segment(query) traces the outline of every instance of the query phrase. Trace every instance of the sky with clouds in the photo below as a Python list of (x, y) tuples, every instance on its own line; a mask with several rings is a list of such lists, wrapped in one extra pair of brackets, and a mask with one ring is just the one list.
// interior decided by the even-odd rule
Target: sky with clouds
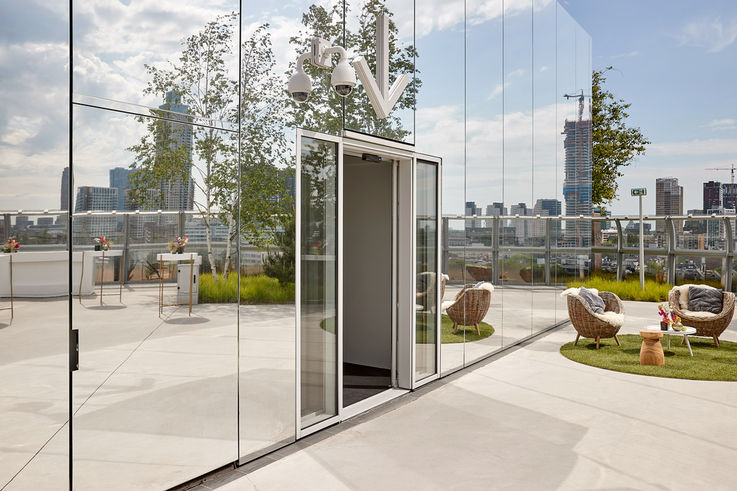
[[(494, 201), (534, 203), (535, 198), (562, 197), (563, 159), (560, 131), (563, 119), (575, 117), (575, 104), (561, 99), (562, 92), (573, 93), (586, 85), (585, 59), (591, 55), (594, 68), (614, 65), (607, 87), (632, 104), (631, 119), (653, 142), (646, 155), (626, 170), (621, 190), (643, 185), (651, 188), (646, 207), (654, 208), (654, 182), (660, 176), (678, 176), (685, 187), (685, 208), (701, 207), (701, 181), (728, 178), (728, 172), (704, 171), (704, 167), (721, 167), (737, 161), (737, 97), (734, 92), (737, 27), (737, 1), (703, 1), (565, 0), (560, 3), (592, 37), (593, 53), (587, 53), (587, 35), (558, 8), (559, 33), (556, 39), (553, 0), (505, 0), (505, 33), (501, 29), (502, 0), (467, 0), (466, 69), (467, 89), (464, 106), (463, 0), (425, 0), (414, 13), (411, 0), (387, 0), (405, 43), (414, 37), (420, 56), (417, 63), (423, 82), (415, 118), (403, 114), (405, 125), (416, 130), (417, 150), (444, 157), (445, 213), (461, 213), (464, 200), (473, 200), (484, 206)], [(0, 209), (38, 209), (58, 207), (59, 179), (67, 157), (67, 18), (65, 2), (26, 1), (0, 3), (0, 177)], [(75, 3), (75, 92), (150, 106), (161, 103), (156, 97), (141, 94), (147, 80), (144, 63), (162, 66), (179, 55), (181, 39), (217, 16), (238, 8), (236, 0), (191, 0), (183, 7), (181, 0), (132, 1), (91, 0)], [(124, 149), (141, 136), (141, 127), (128, 116), (80, 109), (75, 120), (76, 184), (107, 185), (107, 172), (110, 167), (130, 165), (131, 155)], [(269, 22), (279, 72), (285, 70), (296, 54), (288, 39), (301, 28), (301, 14), (311, 2), (264, 0), (243, 3), (244, 36), (264, 22)], [(627, 195), (613, 206), (614, 214), (632, 213), (637, 207)], [(235, 68), (235, 54), (228, 62)]]
[(625, 175), (620, 181), (621, 198), (613, 206), (614, 214), (631, 214), (637, 211), (637, 199), (629, 196), (630, 188), (646, 186), (649, 194), (645, 201), (645, 212), (655, 212), (655, 178), (675, 176), (684, 188), (684, 210), (702, 208), (703, 182), (710, 180), (729, 182), (731, 172), (705, 170), (709, 168), (737, 165), (737, 11), (737, 2), (730, 0), (709, 0), (697, 2), (686, 0), (567, 0), (562, 4), (593, 37), (593, 65), (596, 70), (612, 65), (615, 69), (608, 74), (607, 86), (616, 95), (631, 103), (630, 120), (634, 126), (639, 126), (652, 143), (643, 157), (625, 170)]

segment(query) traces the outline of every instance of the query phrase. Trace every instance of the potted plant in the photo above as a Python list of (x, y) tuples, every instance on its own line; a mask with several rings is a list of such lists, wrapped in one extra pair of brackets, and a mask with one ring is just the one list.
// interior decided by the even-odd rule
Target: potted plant
[(94, 250), (97, 251), (108, 251), (112, 245), (112, 241), (108, 240), (105, 236), (99, 236), (101, 237), (96, 237), (94, 238), (95, 244)]
[(175, 239), (176, 240), (169, 241), (169, 249), (172, 254), (181, 254), (184, 252), (184, 248), (188, 240), (187, 236), (182, 236)]
[(12, 237), (11, 237), (2, 245), (2, 253), (15, 253), (19, 251), (21, 244)]

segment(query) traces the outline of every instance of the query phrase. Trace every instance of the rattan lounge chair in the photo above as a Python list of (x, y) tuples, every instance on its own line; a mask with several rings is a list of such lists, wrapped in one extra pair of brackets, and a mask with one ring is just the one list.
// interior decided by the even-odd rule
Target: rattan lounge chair
[[(596, 350), (600, 345), (600, 339), (605, 338), (614, 338), (618, 346), (621, 346), (617, 334), (621, 327), (622, 323), (622, 319), (617, 316), (606, 315), (607, 312), (622, 314), (624, 313), (623, 304), (617, 295), (611, 292), (602, 291), (597, 294), (605, 301), (605, 315), (597, 314), (592, 311), (588, 304), (583, 298), (576, 294), (566, 294), (569, 317), (573, 326), (578, 331), (574, 345), (576, 345), (580, 337), (592, 338), (596, 340)], [(605, 317), (612, 317), (608, 319)]]
[[(418, 275), (418, 280), (416, 296), (416, 303), (422, 306), (424, 311), (434, 311), (434, 305), (430, 305), (428, 304), (434, 295), (436, 287), (436, 274), (433, 272), (423, 272)], [(449, 277), (444, 273), (441, 277), (441, 302), (445, 292), (446, 282)]]
[(730, 292), (723, 292), (723, 298), (722, 309), (720, 313), (713, 316), (703, 317), (695, 317), (691, 311), (681, 309), (680, 302), (681, 291), (677, 286), (669, 291), (669, 302), (671, 311), (681, 318), (683, 325), (689, 326), (696, 329), (696, 336), (700, 336), (711, 337), (714, 341), (717, 348), (719, 347), (719, 337), (729, 325), (733, 317), (735, 304), (735, 295)]
[(453, 333), (457, 333), (457, 329), (459, 325), (468, 326), (475, 326), (478, 335), (480, 335), (480, 330), (479, 323), (482, 321), (489, 309), (493, 286), (489, 283), (485, 283), (477, 288), (473, 285), (467, 285), (457, 294), (453, 303), (447, 307), (446, 312), (449, 317), (453, 322)]

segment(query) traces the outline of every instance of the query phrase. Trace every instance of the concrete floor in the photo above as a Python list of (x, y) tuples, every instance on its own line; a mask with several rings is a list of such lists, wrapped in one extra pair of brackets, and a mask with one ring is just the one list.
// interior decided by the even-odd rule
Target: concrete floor
[[(312, 436), (246, 466), (217, 474), (200, 485), (200, 489), (239, 490), (269, 490), (484, 489), (735, 489), (737, 482), (732, 466), (737, 458), (737, 383), (692, 381), (640, 376), (608, 371), (575, 363), (559, 355), (559, 346), (575, 338), (574, 328), (567, 326), (421, 389), (377, 409)], [(628, 320), (622, 333), (634, 333), (657, 318), (654, 303), (624, 302)], [(737, 341), (734, 321), (722, 338)]]
[[(183, 308), (168, 308), (161, 319), (157, 314), (156, 289), (139, 285), (125, 288), (122, 305), (113, 295), (100, 307), (96, 297), (73, 303), (74, 322), (81, 335), (81, 368), (74, 376), (74, 405), (75, 489), (96, 489), (160, 489), (190, 479), (237, 459), (288, 441), (294, 435), (294, 306), (241, 305), (239, 329), (236, 305), (198, 305), (190, 318)], [(501, 486), (527, 483), (529, 466), (515, 470), (514, 461), (542, 460), (538, 465), (547, 470), (552, 487), (567, 483), (560, 476), (581, 465), (571, 431), (583, 442), (586, 434), (601, 434), (604, 442), (620, 437), (627, 423), (644, 432), (638, 441), (661, 442), (662, 421), (648, 413), (660, 407), (666, 415), (684, 407), (694, 423), (670, 425), (706, 435), (698, 444), (701, 453), (719, 462), (735, 454), (725, 435), (735, 436), (729, 421), (713, 416), (737, 403), (733, 384), (654, 380), (606, 372), (573, 364), (557, 354), (557, 345), (574, 337), (570, 328), (528, 345), (490, 365), (437, 382), (394, 403), (327, 430), (229, 474), (228, 481), (286, 454), (305, 475), (296, 487), (373, 488), (366, 479), (367, 465), (376, 474), (379, 487), (392, 488), (391, 474), (426, 487), (483, 487), (485, 476)], [(67, 300), (17, 300), (14, 323), (0, 316), (0, 473), (0, 489), (66, 489), (68, 453)], [(565, 305), (555, 288), (506, 288), (495, 291), (486, 321), (495, 326), (496, 334), (479, 342), (441, 346), (442, 368), (445, 373), (511, 344), (564, 318)], [(272, 475), (266, 466), (235, 486), (263, 483), (266, 489), (296, 488), (287, 481), (294, 473), (280, 460)], [(627, 328), (634, 332), (655, 318), (655, 304), (627, 303)], [(563, 444), (561, 467), (543, 460), (554, 449)], [(696, 414), (693, 393), (707, 401), (708, 415)], [(614, 433), (599, 412), (616, 407)], [(587, 472), (609, 475), (589, 462)], [(668, 437), (676, 442), (684, 432), (671, 431)], [(592, 453), (598, 445), (593, 441), (581, 449)], [(449, 473), (464, 484), (453, 483), (441, 473)], [(317, 438), (325, 446), (306, 447)], [(708, 445), (723, 438), (723, 448)], [(733, 330), (723, 338), (737, 339)], [(455, 295), (451, 285), (445, 298)], [(646, 399), (656, 393), (656, 404)], [(608, 445), (615, 454), (624, 450)]]

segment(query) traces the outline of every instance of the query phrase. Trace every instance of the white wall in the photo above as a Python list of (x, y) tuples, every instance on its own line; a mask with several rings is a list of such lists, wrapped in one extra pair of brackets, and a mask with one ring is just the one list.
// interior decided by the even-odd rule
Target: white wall
[(377, 163), (364, 162), (359, 158), (345, 155), (344, 160), (344, 267), (344, 362), (391, 369), (391, 320), (392, 268), (391, 260), (392, 244), (392, 164), (387, 162)]

